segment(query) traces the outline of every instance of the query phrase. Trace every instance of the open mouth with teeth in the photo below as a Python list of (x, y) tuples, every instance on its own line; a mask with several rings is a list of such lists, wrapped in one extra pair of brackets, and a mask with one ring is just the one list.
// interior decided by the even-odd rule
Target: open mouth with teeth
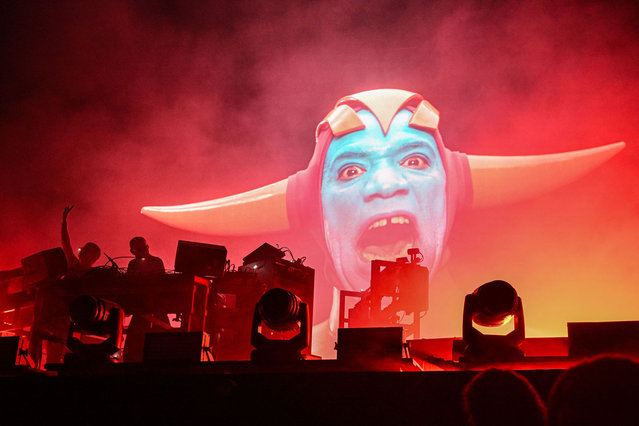
[(361, 259), (366, 262), (376, 259), (393, 261), (399, 257), (406, 256), (409, 248), (415, 247), (418, 241), (418, 233), (416, 224), (416, 220), (412, 215), (400, 214), (394, 214), (385, 217), (377, 218), (365, 226), (359, 237), (356, 248)]

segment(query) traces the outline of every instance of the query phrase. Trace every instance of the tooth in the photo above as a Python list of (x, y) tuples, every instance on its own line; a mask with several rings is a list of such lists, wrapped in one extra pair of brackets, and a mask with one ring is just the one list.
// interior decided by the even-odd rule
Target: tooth
[(410, 221), (407, 217), (401, 216), (394, 216), (396, 217), (392, 217), (390, 220), (392, 224), (401, 224), (399, 225), (405, 224), (409, 224), (410, 222)]
[[(370, 225), (368, 229), (370, 230), (375, 228), (387, 226), (388, 222), (388, 220), (386, 219), (381, 219), (377, 221)], [(394, 219), (391, 219), (391, 223), (397, 223), (393, 221), (393, 220), (397, 218), (392, 218)]]

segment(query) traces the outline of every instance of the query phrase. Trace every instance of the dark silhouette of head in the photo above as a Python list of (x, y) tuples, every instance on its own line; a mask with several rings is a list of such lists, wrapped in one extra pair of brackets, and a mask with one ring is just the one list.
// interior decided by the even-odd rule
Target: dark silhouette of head
[(627, 426), (639, 424), (639, 364), (631, 359), (618, 356), (603, 356), (582, 363), (567, 370), (558, 378), (551, 391), (548, 404), (549, 425), (553, 426), (584, 425), (604, 425)]
[(138, 259), (143, 258), (149, 255), (149, 247), (144, 237), (136, 236), (130, 240), (130, 250), (133, 255)]
[(514, 425), (527, 426), (545, 426), (545, 408), (535, 389), (523, 376), (508, 370), (489, 369), (477, 374), (464, 389), (464, 406), (469, 422), (473, 426), (510, 426)]
[(101, 250), (97, 244), (92, 242), (87, 242), (80, 250), (78, 257), (81, 267), (89, 268), (100, 258), (101, 254)]

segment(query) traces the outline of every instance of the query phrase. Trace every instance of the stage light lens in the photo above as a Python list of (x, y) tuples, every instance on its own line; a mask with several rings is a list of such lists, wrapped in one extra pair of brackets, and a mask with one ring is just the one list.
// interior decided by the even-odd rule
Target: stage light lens
[(103, 322), (106, 318), (107, 314), (104, 308), (104, 304), (101, 300), (91, 296), (84, 295), (79, 297), (72, 301), (69, 311), (72, 321), (82, 328), (88, 328), (97, 322)]
[(494, 327), (502, 325), (511, 320), (517, 308), (518, 298), (516, 290), (508, 283), (504, 281), (499, 280), (487, 283), (476, 289), (474, 293), (478, 300), (478, 310), (473, 316), (473, 322), (479, 325), (487, 327)]
[(109, 319), (109, 310), (113, 308), (120, 308), (116, 304), (93, 296), (83, 295), (73, 300), (70, 305), (69, 310), (71, 319), (79, 328), (91, 333), (103, 333)]
[(299, 311), (301, 302), (299, 298), (289, 291), (279, 288), (273, 288), (264, 293), (259, 302), (258, 308), (264, 322), (270, 328), (277, 331), (282, 331), (293, 330), (298, 327), (297, 322), (299, 318)]

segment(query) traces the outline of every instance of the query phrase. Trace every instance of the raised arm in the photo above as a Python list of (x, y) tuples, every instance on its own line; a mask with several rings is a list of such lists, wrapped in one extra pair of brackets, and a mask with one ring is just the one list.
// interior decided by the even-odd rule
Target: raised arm
[(72, 248), (68, 231), (67, 226), (67, 217), (70, 212), (73, 208), (73, 205), (65, 207), (63, 214), (61, 230), (61, 242), (62, 248), (65, 254), (69, 266), (73, 266), (78, 265), (79, 261)]

